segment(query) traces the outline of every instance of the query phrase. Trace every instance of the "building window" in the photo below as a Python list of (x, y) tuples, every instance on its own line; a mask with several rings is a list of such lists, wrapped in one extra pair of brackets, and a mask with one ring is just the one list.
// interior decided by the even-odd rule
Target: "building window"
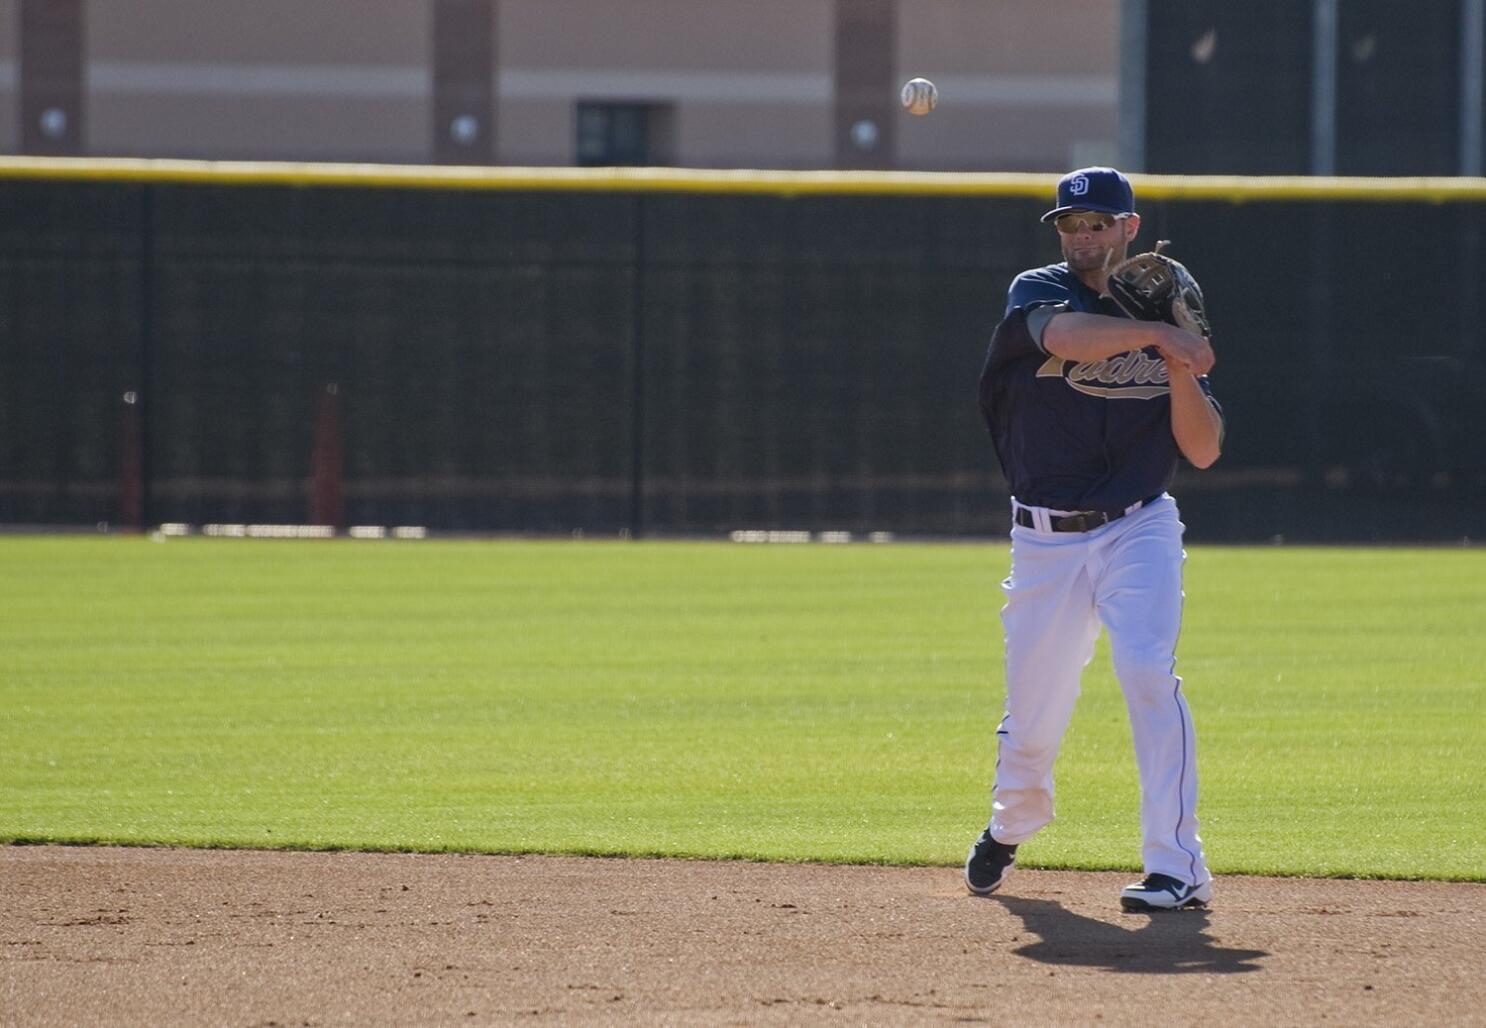
[(579, 166), (637, 166), (670, 164), (674, 158), (671, 147), (673, 110), (670, 104), (578, 102), (576, 121), (576, 161)]

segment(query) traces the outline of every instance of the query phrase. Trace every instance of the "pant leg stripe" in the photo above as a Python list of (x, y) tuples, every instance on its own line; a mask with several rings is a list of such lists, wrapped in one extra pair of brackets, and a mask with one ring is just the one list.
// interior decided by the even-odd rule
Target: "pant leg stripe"
[[(1176, 706), (1182, 734), (1182, 757), (1178, 785), (1178, 818), (1175, 828), (1175, 841), (1178, 848), (1189, 856), (1189, 877), (1193, 886), (1200, 884), (1197, 880), (1198, 855), (1184, 844), (1181, 837), (1181, 827), (1187, 813), (1185, 809), (1185, 782), (1188, 772), (1188, 741), (1189, 735), (1195, 740), (1195, 732), (1190, 724), (1187, 713), (1183, 705), (1180, 692), (1181, 678), (1175, 674), (1176, 655), (1174, 642), (1171, 666), (1168, 673), (1174, 678), (1173, 701)], [(1185, 595), (1183, 590), (1179, 610), (1179, 619), (1176, 642), (1179, 642), (1184, 621)], [(1186, 554), (1183, 547), (1181, 554), (1183, 567), (1186, 560)]]
[(1186, 712), (1181, 702), (1180, 689), (1181, 681), (1178, 676), (1173, 691), (1173, 699), (1176, 705), (1182, 734), (1182, 757), (1178, 785), (1178, 818), (1175, 830), (1176, 846), (1189, 856), (1189, 877), (1193, 886), (1198, 885), (1196, 870), (1198, 861), (1197, 855), (1183, 843), (1181, 836), (1181, 827), (1186, 815), (1185, 804), (1185, 782), (1188, 771), (1187, 739), (1189, 735), (1190, 727)]

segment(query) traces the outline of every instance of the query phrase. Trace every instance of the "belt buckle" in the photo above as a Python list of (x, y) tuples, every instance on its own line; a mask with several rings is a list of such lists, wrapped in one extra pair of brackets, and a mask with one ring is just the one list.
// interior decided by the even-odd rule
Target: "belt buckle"
[(1082, 532), (1089, 532), (1108, 523), (1109, 519), (1107, 512), (1101, 511), (1085, 511), (1075, 517), (1079, 526), (1078, 530)]
[(1107, 524), (1112, 520), (1108, 512), (1104, 511), (1085, 511), (1059, 519), (1065, 526), (1063, 530), (1085, 533)]

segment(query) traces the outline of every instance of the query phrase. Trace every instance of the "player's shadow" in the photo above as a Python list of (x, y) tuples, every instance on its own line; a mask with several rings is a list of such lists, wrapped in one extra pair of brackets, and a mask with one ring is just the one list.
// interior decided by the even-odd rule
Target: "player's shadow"
[(1229, 974), (1263, 970), (1256, 961), (1269, 955), (1267, 951), (1222, 947), (1208, 935), (1209, 913), (1198, 910), (1127, 916), (1133, 928), (1075, 914), (1056, 901), (1006, 896), (997, 898), (1040, 940), (1014, 949), (1014, 954), (1047, 964), (1098, 968), (1115, 972), (1142, 974)]

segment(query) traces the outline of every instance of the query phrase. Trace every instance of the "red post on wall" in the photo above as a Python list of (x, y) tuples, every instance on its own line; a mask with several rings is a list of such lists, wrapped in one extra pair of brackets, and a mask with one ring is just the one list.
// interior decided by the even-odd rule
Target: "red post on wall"
[(120, 414), (117, 512), (115, 521), (121, 530), (138, 532), (142, 529), (143, 486), (142, 475), (142, 438), (140, 408), (136, 391), (128, 391), (123, 394)]
[(333, 526), (338, 529), (344, 527), (343, 472), (343, 439), (338, 384), (328, 382), (320, 394), (314, 430), (314, 445), (311, 457), (311, 473), (308, 523)]

